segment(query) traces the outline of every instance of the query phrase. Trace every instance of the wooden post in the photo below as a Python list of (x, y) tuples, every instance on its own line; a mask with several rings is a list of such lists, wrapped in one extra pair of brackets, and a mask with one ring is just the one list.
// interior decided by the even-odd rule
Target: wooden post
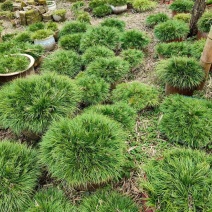
[(205, 80), (198, 86), (197, 90), (202, 90), (204, 87), (205, 83), (207, 79), (212, 66), (212, 25), (206, 41), (205, 46), (203, 50), (203, 52), (200, 59), (200, 63), (203, 68), (205, 71)]
[(201, 57), (200, 62), (205, 71), (206, 75), (206, 77), (208, 77), (209, 72), (211, 68), (212, 62), (212, 25), (211, 28), (207, 38), (203, 52)]

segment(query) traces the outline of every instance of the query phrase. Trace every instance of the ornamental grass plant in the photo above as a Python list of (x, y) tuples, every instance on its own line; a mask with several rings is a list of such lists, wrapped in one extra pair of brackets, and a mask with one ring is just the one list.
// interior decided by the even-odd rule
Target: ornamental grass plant
[(146, 47), (147, 47), (150, 42), (150, 38), (144, 33), (138, 30), (130, 30), (123, 32), (123, 33), (121, 37), (121, 47), (124, 49), (140, 49), (140, 50)]
[(63, 191), (55, 187), (51, 187), (49, 188), (45, 188), (40, 190), (36, 192), (34, 196), (30, 202), (29, 206), (25, 212), (44, 212), (42, 211), (51, 212), (76, 212), (76, 208), (72, 205), (65, 195)]
[(151, 27), (151, 28), (160, 23), (165, 22), (168, 20), (169, 20), (169, 18), (167, 14), (163, 13), (156, 13), (158, 14), (153, 14), (148, 16), (146, 19), (145, 24), (146, 22), (146, 26)]
[(168, 21), (161, 23), (155, 26), (154, 30), (154, 34), (156, 38), (160, 41), (164, 42), (168, 42), (178, 40), (184, 39), (187, 35), (189, 31), (189, 26), (185, 22), (177, 20), (168, 20)]
[(93, 12), (93, 15), (99, 18), (101, 18), (109, 15), (112, 14), (112, 10), (110, 6), (106, 4), (99, 6), (94, 8), (92, 12)]
[(90, 75), (91, 74), (96, 75), (96, 77), (99, 77), (105, 80), (106, 82), (111, 83), (115, 83), (125, 78), (126, 77), (130, 70), (129, 67), (129, 63), (118, 57), (114, 57), (110, 58), (100, 58), (97, 60), (96, 60), (89, 64), (86, 70), (86, 73)]
[(133, 49), (125, 49), (127, 50), (123, 50), (120, 55), (121, 58), (129, 63), (131, 69), (133, 69), (137, 67), (143, 63), (144, 55), (144, 54), (141, 50)]
[(72, 21), (70, 22), (66, 22), (63, 26), (61, 30), (60, 29), (59, 37), (61, 37), (65, 35), (73, 34), (78, 33), (82, 33), (86, 32), (87, 28), (87, 24), (82, 22), (76, 21)]
[(84, 72), (82, 72), (78, 74), (76, 78), (76, 81), (78, 85), (82, 91), (82, 103), (85, 105), (95, 104), (100, 103), (104, 101), (108, 98), (110, 89), (110, 84), (106, 82), (105, 81), (105, 80), (99, 77), (96, 77), (96, 75), (89, 75)]
[(9, 128), (14, 132), (19, 135), (24, 132), (32, 133), (38, 135), (42, 135), (47, 129), (52, 121), (58, 120), (62, 117), (72, 117), (77, 110), (78, 103), (81, 101), (81, 92), (79, 88), (74, 81), (70, 80), (68, 77), (55, 74), (48, 73), (40, 76), (36, 75), (23, 79), (18, 79), (9, 84), (3, 86), (0, 92), (0, 123), (1, 127), (5, 129)]
[(190, 0), (175, 0), (170, 6), (169, 8), (173, 11), (180, 13), (191, 12), (192, 9), (194, 5), (194, 1)]
[(82, 36), (80, 48), (83, 52), (90, 47), (95, 46), (104, 46), (112, 50), (116, 50), (118, 47), (120, 43), (120, 34), (118, 29), (104, 26), (100, 26), (96, 27), (93, 27), (91, 28)]
[(120, 32), (123, 32), (125, 30), (125, 26), (126, 26), (125, 22), (116, 18), (109, 18), (105, 19), (102, 23), (101, 21), (101, 26), (113, 27), (117, 28)]
[(154, 159), (148, 163), (143, 167), (146, 176), (146, 180), (141, 181), (141, 188), (147, 192), (148, 196), (147, 201), (147, 205), (156, 209), (157, 207), (161, 212), (165, 212), (194, 211), (212, 211), (211, 198), (212, 174), (212, 158), (204, 152), (196, 150), (186, 149), (174, 149), (172, 150), (166, 151), (161, 159)]
[(211, 121), (212, 117), (212, 105), (209, 101), (193, 98), (186, 97), (178, 95), (174, 95), (165, 99), (163, 103), (160, 108), (163, 115), (159, 125), (161, 132), (165, 134), (170, 142), (175, 143), (180, 143), (180, 144), (194, 148), (203, 148), (212, 145), (212, 131), (210, 130), (212, 127)]
[(199, 31), (207, 33), (210, 31), (210, 28), (212, 24), (212, 11), (206, 11), (198, 21), (197, 25), (199, 30)]
[(69, 50), (70, 51), (62, 50), (58, 50), (53, 53), (49, 55), (44, 59), (42, 64), (41, 66), (41, 70), (44, 72), (55, 72), (58, 74), (66, 75), (72, 78), (73, 78), (80, 72), (82, 64), (81, 59), (81, 58), (76, 52)]
[(114, 57), (115, 55), (115, 53), (111, 50), (104, 46), (93, 46), (88, 48), (87, 48), (83, 55), (82, 56), (83, 65), (87, 66), (92, 62), (99, 59), (100, 58), (107, 58)]
[(119, 192), (113, 191), (100, 190), (82, 200), (82, 205), (78, 209), (82, 212), (99, 212), (114, 211), (133, 212), (137, 212), (139, 211), (138, 206), (134, 203), (132, 199), (127, 196), (117, 193)]
[(139, 12), (143, 12), (155, 9), (157, 5), (157, 3), (153, 1), (147, 0), (133, 0), (132, 3), (132, 5), (135, 10), (135, 11)]
[(154, 107), (158, 105), (159, 103), (159, 93), (156, 88), (137, 81), (133, 81), (133, 82), (122, 83), (117, 85), (116, 89), (113, 90), (111, 99), (114, 103), (117, 102), (124, 102), (128, 104), (132, 107), (137, 111), (139, 111), (149, 107)]
[(37, 157), (36, 151), (29, 148), (25, 145), (17, 142), (4, 140), (0, 142), (0, 176), (1, 180), (0, 187), (0, 211), (23, 211), (31, 198), (38, 181), (38, 178), (40, 174), (40, 169)]
[(107, 116), (112, 119), (120, 123), (121, 123), (125, 130), (130, 131), (131, 131), (134, 129), (136, 120), (136, 111), (126, 103), (123, 103), (122, 102), (118, 103), (109, 105), (98, 105), (92, 106), (86, 109), (85, 112), (96, 113), (101, 114)]
[(161, 82), (166, 83), (173, 87), (183, 90), (184, 89), (194, 89), (200, 85), (203, 81), (205, 78), (205, 73), (203, 69), (197, 60), (193, 58), (183, 57), (173, 57), (166, 60), (163, 60), (158, 63), (156, 67), (156, 74), (160, 80)]
[(47, 166), (48, 171), (51, 173), (52, 177), (65, 181), (68, 185), (76, 187), (80, 186), (84, 186), (84, 187), (96, 185), (107, 182), (112, 180), (116, 180), (120, 177), (120, 173), (125, 162), (124, 152), (126, 149), (126, 145), (125, 141), (126, 137), (125, 133), (122, 129), (121, 125), (107, 117), (102, 115), (90, 113), (86, 113), (71, 120), (67, 118), (54, 123), (49, 129), (43, 138), (42, 142), (40, 144), (40, 157), (43, 164)]
[(81, 36), (82, 38), (83, 33), (77, 33), (73, 34), (67, 35), (62, 36), (59, 40), (59, 46), (66, 50), (73, 50), (79, 52), (80, 46)]
[(6, 74), (10, 73), (19, 72), (26, 70), (30, 63), (29, 59), (27, 57), (20, 55), (1, 55), (0, 58), (0, 65), (1, 63), (0, 70), (0, 74)]
[(198, 60), (199, 60), (203, 51), (205, 44), (205, 39), (203, 39), (193, 42), (178, 42), (164, 43), (160, 43), (157, 45), (156, 46), (156, 54), (163, 58), (168, 58), (182, 56), (193, 57)]

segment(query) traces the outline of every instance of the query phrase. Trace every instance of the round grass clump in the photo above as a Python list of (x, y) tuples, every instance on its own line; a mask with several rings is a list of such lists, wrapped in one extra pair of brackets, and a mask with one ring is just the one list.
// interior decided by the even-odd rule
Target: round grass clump
[(106, 100), (109, 95), (110, 88), (110, 84), (104, 81), (102, 78), (96, 77), (96, 75), (88, 75), (84, 73), (86, 72), (81, 72), (83, 73), (78, 74), (77, 78), (76, 76), (77, 84), (78, 84), (82, 91), (82, 101), (85, 105), (101, 103), (102, 101)]
[(53, 187), (49, 188), (40, 190), (35, 194), (33, 199), (30, 203), (28, 209), (24, 212), (44, 212), (42, 211), (51, 212), (71, 212), (75, 211), (74, 206), (72, 206), (68, 199), (66, 197), (63, 191)]
[(60, 31), (59, 36), (61, 37), (65, 35), (73, 34), (78, 33), (82, 33), (86, 32), (87, 28), (87, 24), (83, 22), (75, 21), (71, 21), (73, 22), (68, 22), (64, 25)]
[(185, 38), (189, 31), (189, 27), (188, 24), (182, 21), (176, 20), (168, 20), (168, 21), (158, 24), (154, 29), (154, 33), (157, 39), (164, 42), (178, 40), (176, 39), (181, 39)]
[(142, 169), (145, 171), (147, 180), (141, 183), (142, 188), (147, 191), (148, 195), (147, 202), (148, 206), (155, 208), (160, 208), (160, 212), (165, 212), (170, 211), (174, 212), (185, 211), (212, 211), (211, 198), (212, 176), (212, 157), (203, 152), (195, 150), (187, 149), (175, 149), (171, 151), (167, 151), (164, 155), (163, 158), (159, 160), (155, 159), (146, 164)]
[(89, 107), (86, 111), (87, 112), (96, 113), (108, 116), (110, 118), (121, 123), (125, 130), (130, 131), (134, 129), (136, 120), (136, 111), (126, 103), (125, 103), (120, 102), (115, 104), (109, 105), (97, 105)]
[(163, 133), (167, 136), (170, 142), (176, 142), (188, 146), (195, 148), (201, 148), (206, 146), (212, 143), (212, 124), (210, 120), (212, 120), (212, 105), (208, 101), (176, 95), (175, 95), (168, 98), (166, 98), (161, 107), (161, 111), (163, 112), (163, 116), (160, 124), (160, 128)]
[(81, 38), (82, 37), (82, 33), (77, 33), (75, 34), (65, 35), (60, 38), (59, 40), (59, 44), (63, 49), (68, 50), (72, 50), (79, 51)]
[(77, 21), (86, 23), (90, 24), (91, 18), (90, 14), (87, 12), (78, 12), (76, 18)]
[(35, 32), (42, 29), (45, 29), (45, 24), (42, 22), (39, 22), (32, 24), (28, 26), (27, 30), (31, 32)]
[(93, 15), (99, 18), (109, 15), (112, 13), (112, 10), (110, 6), (106, 4), (99, 6), (94, 8), (93, 11)]
[(89, 8), (93, 9), (102, 5), (105, 5), (107, 2), (107, 0), (91, 0), (89, 3)]
[(58, 24), (56, 22), (50, 21), (51, 22), (47, 22), (45, 26), (47, 30), (48, 29), (51, 30), (55, 32), (58, 31)]
[(63, 119), (56, 123), (56, 122), (52, 125), (43, 138), (43, 140), (40, 145), (41, 155), (40, 153), (41, 160), (47, 167), (52, 176), (65, 181), (70, 185), (75, 186), (87, 186), (107, 182), (113, 179), (118, 179), (122, 170), (122, 167), (125, 161), (124, 151), (126, 147), (125, 140), (125, 134), (121, 127), (121, 125), (105, 116), (96, 114), (90, 114), (86, 113), (73, 119)]
[(91, 28), (82, 36), (80, 48), (83, 52), (84, 51), (88, 48), (94, 46), (105, 46), (110, 49), (112, 50), (116, 50), (120, 42), (119, 30), (118, 30), (115, 28), (108, 27), (104, 27), (100, 26), (101, 27), (95, 27)]
[(135, 82), (122, 83), (118, 85), (117, 86), (115, 90), (113, 90), (112, 94), (112, 98), (113, 102), (125, 102), (131, 106), (138, 111), (139, 111), (148, 107), (153, 107), (158, 105), (159, 103), (159, 93), (156, 88), (153, 87), (139, 82), (133, 81)]
[(81, 100), (81, 95), (79, 87), (71, 80), (68, 77), (54, 74), (49, 73), (39, 76), (34, 75), (25, 79), (18, 79), (9, 84), (4, 86), (0, 91), (0, 123), (1, 127), (5, 128), (9, 128), (16, 133), (19, 134), (23, 132), (29, 132), (37, 134), (41, 134), (45, 132), (51, 122), (60, 118), (64, 116), (72, 116), (77, 109), (77, 105)]
[(206, 40), (202, 39), (194, 42), (179, 42), (163, 43), (159, 43), (156, 47), (156, 51), (158, 55), (163, 57), (164, 58), (170, 58), (174, 56), (176, 57), (181, 56), (193, 57), (199, 60), (203, 51), (205, 45), (205, 41)]
[(146, 26), (150, 27), (154, 27), (156, 25), (160, 23), (165, 22), (168, 20), (169, 20), (169, 18), (167, 14), (163, 13), (157, 13), (159, 14), (155, 14), (149, 15), (146, 19)]
[(197, 24), (199, 31), (207, 33), (210, 31), (210, 28), (212, 24), (212, 11), (208, 11), (204, 13), (200, 19), (199, 19)]
[(147, 47), (150, 42), (150, 38), (144, 33), (138, 30), (131, 30), (124, 32), (121, 37), (121, 41), (122, 43), (121, 47), (124, 49), (142, 49), (146, 47)]
[(111, 50), (104, 46), (92, 46), (94, 47), (90, 47), (87, 49), (86, 50), (82, 56), (82, 60), (84, 65), (86, 66), (90, 64), (92, 62), (99, 59), (100, 58), (107, 58), (114, 57), (115, 55), (115, 53)]
[(13, 2), (9, 0), (4, 1), (3, 4), (2, 2), (0, 6), (2, 11), (8, 11), (12, 12), (14, 8), (13, 7)]
[(143, 61), (144, 55), (142, 51), (135, 49), (126, 49), (121, 52), (120, 57), (122, 58), (129, 63), (131, 69), (133, 69), (137, 67), (138, 66), (143, 63)]
[(147, 0), (133, 0), (132, 3), (133, 8), (138, 12), (144, 12), (146, 11), (155, 9), (157, 5), (157, 3), (153, 1)]
[(175, 0), (170, 6), (169, 8), (173, 11), (180, 13), (191, 12), (192, 9), (194, 5), (194, 1), (190, 0)]
[(205, 76), (203, 69), (197, 60), (193, 58), (183, 57), (173, 57), (171, 58), (166, 60), (160, 61), (156, 67), (156, 73), (158, 77), (161, 81), (170, 85), (176, 88), (183, 89), (193, 89), (198, 86), (199, 86), (202, 81), (204, 80)]
[(30, 32), (26, 31), (20, 33), (16, 36), (15, 36), (14, 40), (17, 42), (25, 42), (23, 43), (27, 42), (32, 43), (31, 35)]
[(118, 29), (119, 31), (123, 32), (125, 30), (125, 26), (126, 26), (125, 22), (120, 20), (116, 18), (109, 18), (105, 19), (102, 23), (101, 21), (101, 26), (114, 27)]
[(189, 13), (180, 13), (176, 15), (175, 14), (174, 19), (183, 21), (188, 24), (189, 23), (191, 18), (191, 14)]
[(0, 176), (1, 180), (0, 187), (0, 211), (24, 211), (25, 206), (27, 205), (30, 199), (34, 189), (36, 185), (40, 174), (39, 167), (37, 159), (37, 153), (33, 150), (29, 148), (22, 144), (6, 141), (0, 141)]
[(81, 57), (75, 52), (70, 50), (69, 51), (63, 50), (59, 50), (49, 55), (44, 59), (42, 64), (41, 67), (44, 72), (48, 71), (49, 72), (57, 72), (55, 73), (66, 75), (72, 78), (74, 77), (80, 72), (82, 63), (81, 61)]
[(138, 212), (139, 210), (138, 206), (133, 202), (134, 201), (127, 196), (123, 195), (122, 195), (114, 191), (108, 191), (104, 190), (100, 191), (101, 190), (98, 191), (92, 195), (84, 199), (83, 200), (81, 205), (79, 208), (81, 212), (110, 212), (120, 211), (127, 212)]
[(35, 40), (40, 40), (45, 39), (51, 36), (53, 36), (54, 32), (48, 29), (43, 29), (39, 30), (33, 33), (32, 35), (32, 39)]
[(97, 76), (98, 77), (103, 78), (106, 82), (110, 83), (114, 83), (120, 80), (121, 80), (128, 74), (129, 70), (129, 63), (118, 57), (115, 57), (111, 58), (100, 58), (97, 60), (96, 60), (89, 64), (86, 71), (88, 74), (92, 74)]
[(30, 63), (29, 59), (27, 57), (20, 55), (1, 55), (0, 58), (0, 65), (1, 63), (0, 70), (0, 74), (6, 74), (10, 73), (19, 72), (26, 70)]

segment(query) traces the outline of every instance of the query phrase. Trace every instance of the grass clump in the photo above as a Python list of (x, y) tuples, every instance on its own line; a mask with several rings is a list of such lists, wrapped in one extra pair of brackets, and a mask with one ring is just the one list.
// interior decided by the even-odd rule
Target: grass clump
[(0, 190), (1, 190), (0, 197), (0, 211), (24, 211), (25, 206), (27, 205), (30, 199), (34, 189), (36, 185), (40, 174), (37, 156), (36, 152), (22, 144), (6, 141), (0, 141), (0, 175), (1, 179)]
[(160, 23), (165, 22), (168, 20), (169, 20), (169, 18), (167, 14), (163, 13), (157, 13), (159, 14), (154, 14), (150, 15), (147, 17), (145, 22), (146, 24), (146, 26), (150, 27), (154, 27), (156, 25)]
[(212, 24), (212, 11), (208, 11), (204, 13), (200, 19), (199, 19), (197, 24), (199, 31), (207, 33), (210, 31), (210, 28)]
[(146, 11), (155, 9), (157, 5), (157, 3), (153, 1), (147, 0), (133, 0), (132, 3), (133, 8), (138, 12), (144, 12)]
[(58, 24), (52, 21), (48, 22), (47, 22), (45, 26), (47, 28), (45, 29), (53, 30), (51, 31), (56, 32), (58, 29)]
[(68, 50), (72, 50), (79, 51), (81, 38), (82, 37), (82, 33), (77, 33), (75, 34), (65, 35), (60, 38), (59, 40), (59, 44), (63, 49)]
[(26, 212), (40, 212), (44, 211), (59, 212), (59, 211), (64, 212), (71, 212), (75, 211), (74, 206), (71, 205), (69, 201), (66, 197), (63, 191), (53, 187), (45, 189), (43, 189), (38, 191), (34, 196), (33, 200), (31, 201), (30, 202), (28, 209), (27, 208)]
[(160, 61), (156, 67), (156, 73), (158, 77), (161, 81), (170, 85), (176, 88), (183, 89), (193, 89), (198, 86), (199, 86), (202, 81), (204, 80), (205, 76), (205, 74), (202, 68), (198, 62), (194, 58), (182, 57), (173, 57), (171, 58), (166, 60)]
[(82, 33), (86, 32), (87, 28), (87, 24), (82, 22), (77, 21), (73, 21), (71, 22), (67, 22), (62, 28), (59, 34), (60, 38), (61, 37), (65, 35), (73, 34), (78, 33)]
[(125, 26), (126, 26), (125, 22), (120, 20), (116, 18), (109, 18), (105, 19), (102, 23), (101, 21), (101, 26), (114, 27), (118, 29), (119, 31), (123, 32), (125, 30)]
[(212, 161), (211, 157), (200, 151), (188, 149), (174, 149), (174, 150), (165, 152), (163, 157), (160, 161), (155, 159), (146, 164), (143, 168), (146, 174), (147, 180), (141, 183), (142, 188), (147, 191), (149, 198), (147, 199), (147, 203), (150, 207), (159, 208), (161, 212), (174, 211), (172, 212), (185, 211), (212, 211), (211, 198), (212, 174), (211, 160)]
[(76, 79), (78, 84), (82, 91), (82, 101), (85, 105), (101, 103), (102, 101), (106, 100), (109, 95), (110, 85), (110, 84), (106, 82), (101, 78), (95, 76), (97, 75), (88, 75), (84, 73), (86, 72), (81, 72), (77, 77)]
[(115, 7), (118, 6), (123, 6), (127, 4), (127, 0), (108, 0), (108, 3), (113, 6)]
[(40, 146), (41, 152), (40, 156), (43, 163), (46, 165), (52, 176), (65, 181), (70, 185), (75, 186), (86, 186), (103, 183), (113, 179), (118, 179), (119, 176), (125, 161), (124, 155), (124, 151), (126, 147), (125, 140), (125, 134), (119, 124), (105, 116), (96, 114), (87, 114), (89, 113), (78, 116), (73, 119), (63, 119), (58, 122), (53, 124), (44, 136)]
[(114, 191), (108, 191), (104, 190), (100, 191), (101, 190), (98, 191), (92, 195), (86, 198), (82, 201), (82, 205), (80, 207), (80, 211), (83, 212), (99, 212), (114, 211), (133, 212), (137, 212), (139, 211), (138, 206), (133, 202), (134, 201), (127, 196), (123, 195), (122, 195)]
[(51, 36), (53, 36), (53, 34), (54, 34), (52, 30), (46, 29), (43, 29), (39, 30), (33, 33), (32, 35), (32, 39), (35, 40), (40, 40), (45, 39)]
[(119, 30), (118, 30), (115, 28), (108, 27), (104, 27), (100, 26), (101, 27), (95, 27), (91, 28), (82, 36), (80, 48), (83, 52), (84, 51), (88, 48), (94, 46), (105, 46), (110, 49), (112, 50), (116, 50), (120, 42)]
[(147, 47), (150, 42), (150, 38), (144, 33), (138, 30), (131, 30), (124, 32), (121, 37), (121, 43), (122, 43), (121, 47), (124, 49), (142, 49), (146, 47)]
[(45, 24), (42, 22), (39, 22), (32, 24), (28, 26), (27, 30), (31, 32), (35, 32), (42, 29), (45, 29)]
[(169, 8), (173, 11), (175, 11), (179, 13), (191, 12), (192, 9), (194, 5), (194, 1), (190, 0), (175, 0), (170, 6)]
[(137, 67), (141, 64), (143, 63), (143, 61), (144, 55), (142, 51), (135, 49), (125, 49), (127, 50), (123, 50), (120, 55), (121, 58), (129, 63), (131, 69), (133, 69)]
[(88, 65), (86, 72), (89, 74), (93, 74), (97, 76), (98, 77), (103, 78), (106, 82), (110, 83), (114, 83), (120, 80), (121, 80), (128, 74), (129, 70), (129, 63), (118, 57), (115, 57), (111, 58), (99, 58), (99, 59), (94, 61)]
[(159, 103), (159, 93), (156, 88), (136, 81), (133, 82), (124, 83), (118, 84), (115, 90), (113, 90), (112, 94), (112, 98), (113, 102), (125, 102), (131, 106), (138, 111), (142, 110), (148, 107), (153, 107), (158, 105)]
[(107, 58), (114, 57), (115, 55), (115, 53), (111, 50), (104, 46), (92, 46), (94, 47), (90, 47), (87, 49), (86, 50), (82, 56), (82, 60), (84, 65), (86, 66), (90, 64), (92, 62), (99, 59), (100, 58)]
[(93, 15), (99, 18), (109, 15), (112, 13), (112, 10), (110, 6), (106, 4), (104, 5), (102, 5), (94, 8), (93, 11)]
[(107, 0), (91, 0), (89, 3), (89, 8), (93, 9), (102, 5), (105, 5), (107, 2)]
[(77, 85), (67, 77), (59, 75), (49, 73), (44, 75), (39, 76), (35, 76), (29, 77), (25, 79), (18, 79), (9, 84), (4, 86), (0, 91), (0, 125), (4, 128), (9, 128), (17, 134), (24, 132), (29, 132), (37, 134), (41, 134), (45, 132), (51, 122), (60, 118), (64, 116), (72, 116), (77, 109), (77, 105), (81, 100), (81, 94)]
[(90, 24), (91, 18), (91, 17), (88, 12), (80, 12), (78, 13), (77, 13), (76, 17), (76, 21), (77, 21)]
[(212, 117), (212, 107), (208, 101), (192, 98), (190, 98), (178, 95), (176, 95), (166, 98), (161, 107), (161, 111), (163, 112), (163, 116), (160, 124), (160, 128), (163, 133), (167, 136), (170, 142), (176, 142), (188, 146), (195, 148), (201, 148), (211, 144), (212, 142), (212, 133), (211, 131), (212, 125), (210, 121)]
[(189, 30), (189, 26), (185, 22), (177, 20), (168, 20), (168, 21), (158, 24), (154, 29), (154, 33), (157, 39), (164, 42), (171, 41), (173, 41), (177, 39), (183, 39), (188, 34)]
[(205, 43), (205, 41), (206, 40), (202, 39), (191, 43), (193, 42), (179, 42), (163, 43), (159, 43), (156, 47), (156, 51), (158, 55), (164, 58), (169, 58), (175, 56), (175, 57), (182, 56), (193, 57), (199, 60), (203, 51)]
[(17, 42), (25, 42), (23, 43), (27, 42), (32, 43), (31, 34), (30, 32), (26, 31), (20, 33), (16, 35), (18, 36), (13, 37), (15, 38), (13, 39)]
[(112, 119), (120, 123), (121, 123), (125, 130), (130, 131), (131, 131), (134, 129), (136, 120), (136, 111), (131, 107), (128, 104), (120, 102), (121, 103), (118, 103), (110, 105), (97, 105), (89, 107), (86, 111), (87, 112), (96, 113), (101, 114), (107, 116)]
[(44, 72), (49, 71), (47, 72), (51, 72), (53, 71), (59, 74), (61, 74), (69, 76), (69, 77), (73, 78), (80, 72), (81, 68), (81, 59), (79, 55), (75, 52), (70, 50), (68, 51), (63, 50), (60, 50), (56, 51), (52, 54), (49, 55), (44, 59), (41, 67)]
[(175, 14), (174, 19), (184, 21), (182, 22), (189, 23), (191, 18), (191, 14), (189, 13), (180, 13), (176, 15)]
[(10, 73), (19, 72), (26, 70), (29, 65), (30, 62), (28, 58), (24, 56), (18, 55), (1, 55), (0, 58), (0, 65), (1, 63), (0, 70), (0, 74), (6, 74)]

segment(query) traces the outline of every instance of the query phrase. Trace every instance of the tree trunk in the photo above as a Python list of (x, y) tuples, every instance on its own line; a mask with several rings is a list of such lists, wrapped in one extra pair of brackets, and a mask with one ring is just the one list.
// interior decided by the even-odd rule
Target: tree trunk
[(197, 35), (198, 30), (197, 25), (197, 23), (200, 17), (201, 17), (205, 10), (206, 6), (206, 1), (204, 0), (196, 0), (192, 11), (192, 16), (190, 22), (190, 31), (188, 37), (191, 37)]

